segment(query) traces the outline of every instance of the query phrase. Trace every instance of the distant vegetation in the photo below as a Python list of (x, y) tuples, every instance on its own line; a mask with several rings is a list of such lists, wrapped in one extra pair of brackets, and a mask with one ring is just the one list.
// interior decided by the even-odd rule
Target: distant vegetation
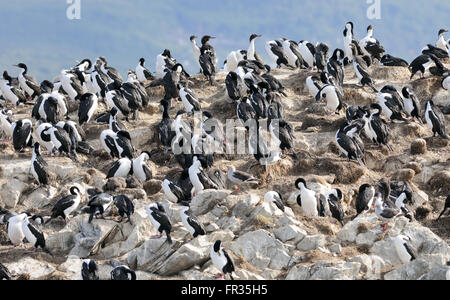
[(447, 1), (433, 0), (427, 2), (400, 0), (381, 0), (382, 20), (370, 20), (366, 18), (367, 0), (299, 0), (247, 0), (243, 1), (231, 0), (174, 0), (156, 1), (134, 0), (82, 0), (81, 20), (67, 20), (66, 15), (67, 1), (55, 0), (44, 0), (36, 1), (18, 0), (3, 1), (0, 16), (2, 27), (2, 39), (0, 55), (0, 69), (15, 70), (11, 65), (20, 61), (30, 65), (30, 72), (40, 80), (55, 77), (62, 68), (70, 67), (77, 60), (87, 57), (94, 59), (100, 55), (106, 56), (112, 65), (125, 74), (128, 69), (135, 67), (140, 57), (145, 57), (153, 70), (156, 55), (166, 48), (171, 49), (174, 56), (192, 72), (196, 71), (188, 38), (192, 33), (200, 36), (207, 33), (218, 37), (213, 43), (217, 51), (221, 67), (228, 51), (248, 48), (248, 36), (253, 33), (264, 34), (256, 49), (267, 59), (263, 42), (269, 39), (284, 37), (295, 40), (323, 41), (329, 43), (332, 48), (342, 47), (342, 32), (347, 21), (352, 20), (357, 28), (355, 33), (359, 39), (364, 37), (366, 27), (370, 24), (375, 25), (375, 35), (392, 54), (411, 61), (427, 43), (434, 43), (437, 39), (437, 32), (441, 27), (450, 29), (450, 5)]

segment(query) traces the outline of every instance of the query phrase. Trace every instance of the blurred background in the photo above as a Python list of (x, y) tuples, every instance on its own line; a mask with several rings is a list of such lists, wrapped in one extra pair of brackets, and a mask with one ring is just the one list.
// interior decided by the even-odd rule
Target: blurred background
[(94, 59), (101, 55), (106, 56), (110, 64), (125, 75), (128, 69), (134, 69), (141, 57), (147, 58), (147, 67), (154, 71), (156, 56), (166, 48), (171, 50), (173, 56), (191, 72), (196, 73), (198, 68), (193, 59), (189, 37), (194, 34), (200, 37), (206, 34), (218, 37), (212, 43), (217, 52), (220, 68), (230, 51), (249, 47), (248, 37), (253, 33), (262, 34), (263, 38), (257, 41), (257, 51), (267, 60), (264, 41), (284, 37), (297, 41), (306, 40), (315, 43), (319, 41), (328, 43), (332, 49), (343, 48), (342, 35), (346, 21), (355, 22), (355, 34), (358, 40), (365, 36), (367, 25), (375, 25), (374, 37), (380, 40), (389, 53), (410, 61), (415, 58), (427, 43), (435, 44), (439, 28), (450, 29), (450, 2), (439, 0), (419, 1), (397, 0), (381, 0), (381, 19), (370, 20), (367, 16), (369, 5), (366, 0), (223, 0), (81, 0), (81, 19), (70, 20), (65, 13), (70, 5), (66, 0), (1, 0), (0, 18), (2, 26), (1, 35), (0, 70), (11, 70), (11, 74), (16, 75), (18, 70), (11, 66), (22, 61), (30, 67), (30, 74), (40, 80), (54, 78), (61, 69), (70, 67), (83, 58)]

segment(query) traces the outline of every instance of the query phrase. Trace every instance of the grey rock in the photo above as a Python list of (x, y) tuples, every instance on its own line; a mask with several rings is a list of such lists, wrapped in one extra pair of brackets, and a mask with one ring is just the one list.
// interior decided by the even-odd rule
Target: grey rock
[(306, 251), (317, 250), (317, 249), (325, 247), (326, 243), (327, 243), (326, 238), (324, 235), (315, 235), (311, 236), (307, 236), (298, 243), (297, 248), (298, 250), (302, 251)]
[(269, 268), (275, 270), (280, 270), (288, 265), (290, 257), (282, 243), (275, 238), (268, 232), (264, 230), (257, 230), (259, 231), (250, 232), (241, 236), (233, 243), (231, 248), (234, 253), (239, 256), (243, 256), (245, 260), (254, 266), (259, 269)]

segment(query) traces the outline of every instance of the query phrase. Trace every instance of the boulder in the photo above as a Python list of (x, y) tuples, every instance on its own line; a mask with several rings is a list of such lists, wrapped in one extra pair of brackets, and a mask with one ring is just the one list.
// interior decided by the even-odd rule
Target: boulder
[(49, 189), (45, 190), (41, 188), (38, 189), (32, 193), (24, 200), (23, 205), (27, 207), (41, 209), (50, 204), (52, 199), (57, 195), (57, 190), (53, 187), (49, 187)]
[(361, 216), (352, 221), (348, 222), (337, 235), (338, 239), (345, 242), (350, 242), (352, 243), (356, 241), (356, 237), (361, 233), (367, 232), (371, 228), (375, 226), (377, 221), (377, 217), (373, 215), (367, 216)]
[(31, 280), (46, 280), (50, 278), (55, 271), (55, 269), (50, 264), (34, 259), (30, 257), (24, 257), (12, 263), (5, 263), (5, 265), (9, 270), (13, 276), (19, 276), (23, 274), (29, 274)]
[(152, 179), (144, 183), (143, 187), (149, 197), (156, 194), (160, 192), (162, 188), (162, 182), (159, 180)]
[(367, 246), (371, 247), (375, 242), (378, 238), (378, 235), (382, 233), (379, 229), (374, 229), (364, 233), (360, 233), (356, 238), (356, 241), (355, 241), (358, 246)]
[(2, 163), (0, 171), (1, 178), (14, 178), (18, 180), (23, 182), (27, 182), (31, 176), (30, 171), (30, 159), (24, 160), (16, 159), (18, 160), (7, 160), (9, 161), (2, 160)]
[(254, 194), (249, 194), (244, 197), (241, 198), (234, 207), (233, 213), (232, 214), (233, 216), (237, 216), (243, 218), (246, 216), (250, 216), (248, 215), (254, 210), (256, 206), (260, 201), (261, 200), (259, 196)]
[(103, 247), (107, 244), (109, 240), (113, 239), (115, 235), (119, 230), (119, 226), (116, 222), (107, 220), (102, 220), (93, 220), (91, 224), (89, 224), (85, 221), (80, 223), (79, 230), (74, 239), (75, 247), (70, 251), (70, 255), (74, 255), (83, 258), (96, 254)]
[(144, 271), (152, 272), (152, 264), (157, 261), (162, 261), (169, 256), (175, 251), (166, 241), (165, 239), (149, 239), (143, 244), (138, 248), (132, 251), (128, 254), (127, 261), (128, 265), (133, 266), (138, 269)]
[(317, 249), (325, 247), (326, 243), (327, 243), (326, 238), (324, 235), (315, 235), (311, 236), (307, 236), (302, 239), (297, 245), (297, 249), (301, 251), (306, 251), (317, 250)]
[(58, 271), (64, 273), (68, 280), (82, 280), (81, 274), (82, 264), (83, 260), (79, 258), (76, 256), (69, 256), (66, 261), (58, 267), (57, 266)]
[(198, 216), (205, 214), (209, 211), (213, 209), (214, 207), (222, 202), (226, 202), (226, 199), (230, 193), (229, 191), (205, 190), (200, 193), (192, 199), (191, 206), (191, 210), (193, 214)]
[(27, 189), (28, 186), (29, 185), (15, 178), (12, 178), (0, 188), (0, 202), (4, 203), (4, 205), (8, 208), (15, 208), (18, 203), (23, 192)]
[(348, 262), (332, 263), (321, 261), (310, 267), (304, 266), (297, 266), (292, 268), (287, 275), (286, 280), (358, 280), (362, 278), (360, 274), (361, 264), (356, 262)]
[(417, 280), (421, 279), (434, 280), (445, 280), (446, 268), (445, 266), (447, 261), (449, 260), (450, 256), (438, 255), (423, 255), (417, 259), (384, 275), (384, 280)]
[(343, 262), (334, 264), (326, 262), (319, 262), (311, 268), (310, 271), (311, 276), (307, 279), (312, 280), (357, 280), (361, 279), (360, 271), (361, 267), (361, 264), (356, 262)]
[(133, 225), (129, 223), (119, 224), (119, 229), (109, 244), (102, 245), (102, 246), (97, 255), (103, 259), (108, 259), (123, 256), (141, 245), (151, 236), (152, 232), (151, 226), (144, 209), (137, 210), (131, 218)]
[(391, 179), (394, 181), (411, 182), (414, 178), (416, 174), (414, 170), (410, 169), (402, 169), (398, 170), (393, 174)]
[(294, 225), (289, 225), (282, 227), (278, 228), (273, 231), (274, 234), (281, 242), (285, 243), (288, 241), (294, 241), (294, 243), (297, 243), (304, 239), (307, 235), (307, 232)]
[(441, 171), (434, 174), (428, 183), (431, 189), (432, 190), (440, 194), (445, 195), (449, 195), (450, 193), (450, 170), (445, 170), (447, 171)]
[(156, 273), (163, 276), (170, 276), (191, 268), (195, 265), (201, 264), (205, 262), (209, 259), (209, 251), (211, 244), (206, 237), (202, 236), (197, 238), (191, 242), (183, 245), (172, 255), (167, 259), (157, 271)]
[(361, 264), (361, 268), (360, 271), (365, 274), (364, 278), (370, 280), (381, 280), (382, 274), (388, 270), (388, 267), (384, 261), (380, 257), (373, 255), (362, 254), (348, 259), (348, 262), (353, 262)]
[(241, 256), (248, 262), (259, 269), (269, 268), (275, 270), (280, 270), (289, 265), (290, 257), (286, 249), (282, 243), (271, 235), (270, 233), (264, 230), (259, 230), (257, 231), (247, 233), (239, 237), (232, 245), (231, 249), (236, 255)]
[(414, 155), (421, 155), (426, 153), (427, 151), (427, 142), (423, 139), (415, 139), (411, 144), (411, 154)]

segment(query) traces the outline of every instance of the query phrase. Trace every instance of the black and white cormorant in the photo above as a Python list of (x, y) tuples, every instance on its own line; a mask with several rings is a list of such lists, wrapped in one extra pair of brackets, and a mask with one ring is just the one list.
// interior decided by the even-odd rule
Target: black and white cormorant
[(447, 134), (446, 131), (446, 120), (444, 115), (440, 109), (436, 106), (434, 104), (431, 100), (427, 102), (425, 114), (425, 119), (428, 126), (432, 131), (434, 136), (438, 135), (445, 139), (449, 140), (450, 138)]
[(70, 195), (66, 196), (61, 199), (57, 201), (52, 210), (52, 214), (49, 220), (46, 221), (46, 224), (50, 222), (50, 221), (59, 217), (63, 218), (64, 221), (67, 221), (71, 213), (75, 211), (78, 207), (81, 201), (81, 193), (79, 188), (75, 186), (70, 188)]
[(306, 182), (303, 178), (298, 178), (295, 183), (295, 187), (299, 190), (300, 190), (300, 194), (297, 198), (297, 202), (302, 209), (304, 215), (308, 217), (317, 217), (319, 216), (318, 207), (318, 201), (316, 197), (316, 192), (310, 189), (308, 189)]
[(195, 60), (197, 64), (200, 69), (200, 73), (202, 73), (201, 66), (199, 60), (199, 59), (201, 52), (200, 47), (197, 42), (197, 40), (196, 42), (197, 36), (194, 35), (190, 37), (190, 41), (192, 45), (192, 49), (194, 57), (194, 61)]
[(245, 183), (248, 184), (258, 184), (260, 181), (252, 175), (245, 172), (240, 171), (236, 170), (236, 167), (232, 166), (230, 166), (227, 175), (229, 180), (234, 183), (238, 184), (238, 188), (236, 192), (236, 193), (240, 193), (240, 189), (241, 185)]
[(150, 71), (145, 67), (145, 60), (146, 59), (142, 58), (139, 60), (139, 64), (136, 66), (135, 71), (139, 82), (143, 83), (150, 80), (154, 80), (154, 78)]
[(379, 145), (384, 145), (388, 147), (392, 152), (393, 150), (391, 146), (390, 147), (389, 140), (390, 130), (388, 125), (380, 116), (382, 112), (382, 107), (378, 104), (372, 104), (371, 109), (375, 111), (371, 115), (369, 119), (370, 136), (369, 138), (375, 143)]
[(182, 84), (178, 84), (179, 94), (182, 102), (185, 108), (186, 112), (192, 115), (196, 112), (200, 112), (201, 110), (201, 105), (199, 101), (200, 100), (197, 100), (196, 96), (192, 90), (187, 87), (184, 87), (180, 85)]
[(440, 48), (434, 47), (433, 45), (429, 44), (422, 50), (422, 54), (427, 55), (434, 55), (438, 58), (440, 59), (444, 59), (449, 57), (448, 51)]
[(335, 113), (335, 114), (339, 114), (342, 109), (344, 108), (344, 104), (342, 98), (343, 98), (337, 87), (333, 85), (326, 85), (317, 93), (316, 98), (317, 101), (321, 100), (324, 101), (327, 107), (328, 111), (328, 115), (330, 116)]
[(374, 27), (370, 24), (367, 29), (367, 36), (360, 41), (359, 44), (363, 53), (369, 56), (373, 59), (377, 59), (379, 62), (386, 51), (379, 41), (377, 39), (373, 38), (373, 33)]
[(32, 77), (27, 74), (28, 70), (28, 66), (23, 63), (20, 63), (14, 66), (19, 68), (21, 71), (18, 77), (19, 81), (20, 88), (25, 91), (26, 95), (28, 96), (30, 100), (37, 96), (39, 96), (42, 92), (40, 88), (40, 86), (37, 82), (35, 78)]
[(403, 101), (404, 107), (404, 111), (410, 116), (414, 118), (419, 121), (422, 125), (422, 111), (421, 104), (418, 98), (415, 93), (412, 89), (408, 87), (404, 87), (402, 90)]
[(171, 148), (172, 144), (173, 141), (176, 136), (176, 134), (174, 130), (173, 131), (173, 126), (174, 120), (170, 118), (169, 111), (169, 102), (166, 100), (162, 100), (159, 104), (163, 107), (163, 111), (162, 120), (159, 124), (158, 129), (159, 127), (159, 139), (166, 152)]
[(170, 245), (171, 244), (173, 243), (170, 234), (172, 230), (172, 226), (163, 206), (159, 203), (154, 203), (146, 207), (146, 210), (149, 218), (152, 224), (160, 234), (160, 235), (153, 238), (162, 238), (162, 233), (165, 232), (167, 237), (167, 241)]
[(447, 51), (449, 50), (447, 42), (445, 39), (444, 35), (449, 31), (445, 29), (440, 29), (438, 33), (438, 41), (436, 43), (436, 47), (441, 49), (445, 51)]
[(283, 65), (287, 67), (289, 66), (289, 62), (288, 55), (283, 47), (282, 43), (281, 42), (277, 40), (273, 40), (266, 43), (266, 50), (267, 52), (274, 62), (276, 64), (277, 68), (281, 68)]
[(370, 211), (372, 209), (375, 198), (375, 195), (376, 191), (374, 187), (368, 184), (363, 184), (359, 189), (359, 191), (355, 202), (357, 214), (355, 218), (362, 214), (362, 213)]
[(27, 241), (33, 246), (35, 252), (38, 248), (44, 249), (43, 250), (48, 253), (51, 254), (49, 250), (46, 247), (46, 242), (45, 237), (43, 233), (36, 225), (29, 221), (35, 217), (28, 217), (28, 216), (23, 220), (22, 225), (22, 230), (24, 234)]
[(149, 152), (146, 151), (142, 152), (140, 156), (133, 160), (133, 175), (143, 183), (153, 178), (152, 170), (150, 168), (147, 164), (146, 161), (150, 159), (151, 158), (151, 154)]
[(43, 159), (40, 153), (40, 147), (39, 143), (35, 143), (31, 161), (31, 173), (40, 186), (47, 186), (49, 183), (49, 173), (48, 166), (47, 162)]
[(119, 196), (114, 196), (113, 201), (114, 201), (114, 205), (117, 207), (120, 218), (119, 222), (123, 222), (122, 221), (125, 216), (127, 217), (130, 224), (133, 225), (132, 220), (131, 222), (131, 217), (134, 213), (135, 209), (133, 202), (125, 195), (117, 195)]
[(349, 125), (346, 121), (344, 123), (336, 134), (335, 141), (342, 153), (347, 157), (349, 161), (352, 160), (356, 160), (361, 166), (365, 166), (365, 161), (364, 152), (357, 143), (354, 139), (347, 135), (346, 129)]
[(229, 274), (231, 279), (233, 280), (233, 278), (232, 274), (235, 270), (235, 267), (234, 262), (230, 255), (228, 254), (226, 250), (224, 250), (222, 246), (222, 242), (218, 239), (211, 247), (210, 252), (210, 256), (213, 263), (215, 267), (219, 269), (222, 273), (223, 275), (219, 277), (216, 277), (216, 279), (224, 279), (227, 273), (228, 274)]
[(99, 280), (99, 276), (97, 275), (98, 269), (97, 265), (94, 260), (88, 259), (87, 259), (82, 262), (82, 264), (81, 275), (83, 280), (88, 281), (92, 281)]
[(128, 176), (133, 174), (133, 166), (132, 161), (128, 158), (123, 158), (113, 163), (108, 172), (106, 179), (112, 178), (115, 177), (123, 178), (127, 178)]
[(168, 179), (165, 179), (162, 184), (162, 188), (168, 200), (174, 203), (179, 203), (185, 201), (190, 201), (190, 195), (184, 192), (184, 191), (179, 185), (172, 181)]
[(412, 61), (409, 67), (411, 71), (411, 80), (419, 71), (421, 74), (421, 78), (425, 78), (424, 77), (425, 72), (431, 68), (434, 63), (438, 69), (445, 69), (445, 68), (438, 58), (434, 55), (433, 54), (425, 55), (423, 54), (418, 57)]
[(404, 118), (403, 114), (404, 108), (404, 102), (402, 101), (402, 97), (398, 91), (394, 86), (390, 85), (385, 85), (378, 93), (378, 103), (382, 109), (382, 113), (391, 121), (395, 120), (408, 122), (408, 120)]
[(266, 202), (275, 204), (279, 210), (280, 209), (283, 213), (285, 211), (285, 207), (283, 203), (283, 199), (280, 193), (275, 191), (271, 191), (267, 193), (266, 193), (264, 197), (264, 199)]
[(111, 276), (111, 280), (126, 281), (133, 281), (137, 280), (137, 278), (136, 273), (127, 266), (123, 265), (116, 267), (112, 270), (110, 274)]
[(65, 154), (71, 159), (76, 161), (77, 159), (76, 149), (72, 143), (72, 140), (68, 132), (64, 129), (57, 126), (53, 126), (53, 127), (47, 130), (47, 131), (50, 135), (51, 140), (54, 145), (55, 146), (54, 151), (58, 151), (60, 155)]
[(96, 95), (89, 93), (85, 93), (87, 94), (82, 95), (80, 99), (79, 112), (78, 110), (79, 125), (81, 126), (86, 123), (89, 123), (92, 118), (98, 107), (98, 99)]
[(371, 87), (373, 91), (377, 93), (379, 91), (374, 87), (374, 82), (371, 78), (368, 71), (368, 65), (363, 59), (357, 52), (357, 47), (353, 44), (352, 43), (350, 47), (352, 52), (353, 58), (352, 57), (353, 63), (353, 65), (355, 73), (360, 83), (363, 87), (367, 85)]
[(246, 123), (247, 121), (256, 119), (257, 115), (257, 114), (247, 97), (243, 97), (241, 101), (237, 104), (237, 115), (238, 119), (242, 120), (243, 123)]
[(32, 139), (33, 126), (31, 121), (27, 119), (22, 119), (24, 120), (19, 120), (15, 122), (11, 125), (12, 133), (12, 140), (15, 152), (22, 152), (26, 147), (30, 147), (32, 146), (33, 138)]
[(294, 68), (300, 68), (305, 66), (305, 63), (302, 56), (300, 52), (299, 45), (295, 41), (289, 40), (285, 38), (282, 38), (282, 44), (285, 51), (287, 55), (288, 61), (290, 66)]
[(226, 77), (225, 81), (225, 85), (226, 85), (228, 95), (232, 101), (238, 101), (247, 94), (247, 88), (243, 80), (238, 74), (234, 72), (230, 72)]
[(180, 212), (179, 210), (180, 217), (184, 226), (189, 232), (194, 239), (199, 236), (203, 236), (206, 235), (206, 231), (203, 225), (191, 212), (189, 203), (185, 201), (184, 201), (180, 203), (181, 207)]
[(109, 78), (109, 82), (118, 81), (121, 85), (123, 82), (123, 80), (120, 74), (115, 68), (108, 66), (108, 63), (106, 58), (102, 56), (101, 56), (97, 59), (96, 63), (100, 68), (101, 71)]
[(403, 264), (407, 264), (417, 259), (418, 255), (417, 250), (413, 247), (411, 243), (412, 239), (409, 237), (404, 235), (400, 235), (394, 238), (394, 245), (399, 258)]
[(202, 38), (202, 42), (201, 53), (199, 58), (199, 62), (204, 76), (208, 79), (211, 85), (214, 85), (215, 76), (216, 72), (216, 57), (214, 49), (209, 43), (209, 40), (215, 37), (206, 36)]
[(381, 59), (381, 61), (380, 61), (383, 66), (400, 67), (409, 67), (409, 63), (403, 59), (389, 55), (390, 54), (385, 54)]
[(330, 50), (328, 45), (324, 43), (319, 43), (316, 47), (315, 55), (314, 56), (314, 60), (317, 68), (319, 72), (323, 72), (325, 71), (327, 67), (327, 63), (329, 59), (329, 50)]
[(113, 196), (109, 194), (105, 193), (100, 193), (91, 197), (87, 205), (89, 207), (89, 211), (90, 215), (89, 218), (88, 223), (91, 223), (93, 219), (99, 215), (103, 218), (104, 213), (106, 212), (108, 208), (112, 205), (113, 201)]

